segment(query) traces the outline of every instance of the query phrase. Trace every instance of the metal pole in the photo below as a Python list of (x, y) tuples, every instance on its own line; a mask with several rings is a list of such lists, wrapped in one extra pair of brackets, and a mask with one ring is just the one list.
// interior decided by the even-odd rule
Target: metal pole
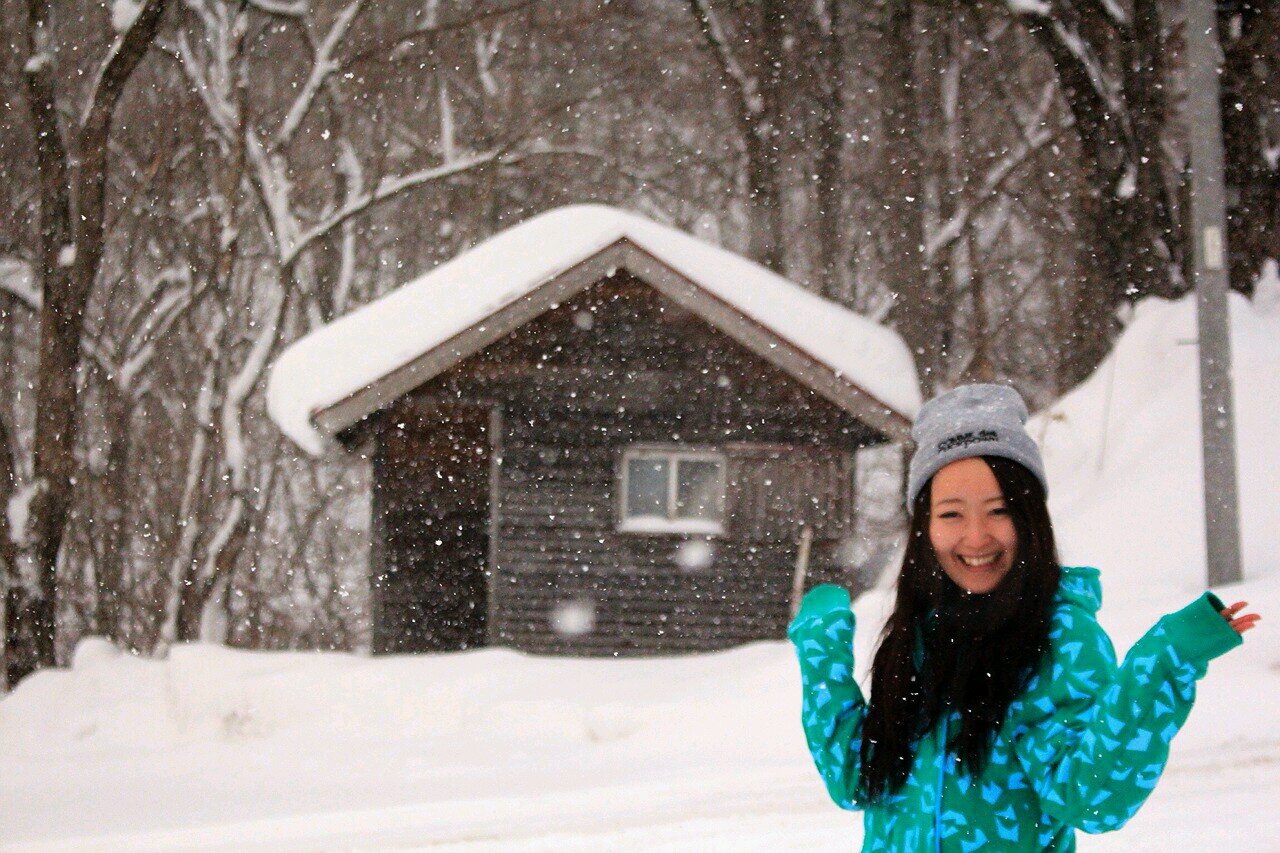
[(1193, 232), (1194, 278), (1197, 294), (1204, 487), (1208, 580), (1210, 586), (1240, 581), (1241, 573), (1230, 345), (1227, 302), (1228, 287), (1223, 154), (1218, 75), (1223, 61), (1216, 26), (1215, 0), (1188, 0), (1186, 21), (1188, 105), (1191, 164), (1191, 216)]

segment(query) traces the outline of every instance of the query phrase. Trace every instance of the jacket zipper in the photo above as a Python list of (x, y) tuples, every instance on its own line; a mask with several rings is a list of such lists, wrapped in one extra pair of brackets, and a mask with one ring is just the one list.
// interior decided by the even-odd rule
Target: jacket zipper
[(941, 853), (941, 823), (943, 788), (946, 769), (947, 749), (947, 735), (950, 712), (948, 712), (943, 715), (940, 731), (938, 751), (938, 771), (935, 794), (934, 826), (935, 844), (935, 851)]

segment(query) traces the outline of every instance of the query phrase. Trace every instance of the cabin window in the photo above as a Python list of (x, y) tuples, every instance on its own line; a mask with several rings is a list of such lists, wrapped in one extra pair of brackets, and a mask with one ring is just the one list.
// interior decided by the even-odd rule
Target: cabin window
[(715, 534), (723, 532), (725, 496), (725, 458), (721, 453), (673, 449), (633, 448), (624, 453), (620, 476), (622, 500), (620, 530), (631, 532), (673, 532)]

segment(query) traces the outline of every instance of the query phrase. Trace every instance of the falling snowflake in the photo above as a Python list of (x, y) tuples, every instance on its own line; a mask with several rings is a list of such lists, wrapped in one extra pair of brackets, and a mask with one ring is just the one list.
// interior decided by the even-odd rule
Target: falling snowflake
[(131, 0), (115, 0), (112, 6), (111, 23), (114, 30), (119, 33), (123, 33), (131, 27), (142, 10), (142, 3)]
[(675, 557), (676, 564), (685, 572), (693, 572), (706, 569), (711, 565), (714, 555), (714, 548), (711, 542), (704, 540), (686, 540), (678, 546)]
[(859, 565), (865, 557), (867, 549), (865, 539), (853, 536), (848, 536), (840, 539), (835, 547), (833, 556), (836, 564), (846, 569), (852, 569)]
[(553, 631), (561, 636), (570, 637), (581, 636), (591, 632), (595, 623), (595, 604), (587, 599), (576, 599), (568, 601), (561, 602), (553, 608), (550, 618), (550, 623)]

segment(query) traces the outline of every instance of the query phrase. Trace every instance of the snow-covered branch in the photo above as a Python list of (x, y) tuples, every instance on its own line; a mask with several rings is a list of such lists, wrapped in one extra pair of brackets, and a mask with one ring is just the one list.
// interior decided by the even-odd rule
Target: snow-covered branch
[(272, 149), (280, 149), (289, 143), (314, 103), (316, 96), (326, 81), (341, 66), (333, 59), (335, 51), (366, 4), (367, 0), (352, 0), (338, 15), (325, 38), (318, 45), (310, 73), (299, 94), (291, 106), (272, 143)]
[(439, 147), (441, 157), (446, 164), (454, 161), (457, 155), (456, 132), (456, 125), (449, 91), (447, 78), (441, 77), (439, 82), (438, 97), (440, 113)]
[[(447, 32), (460, 30), (483, 22), (490, 19), (505, 17), (526, 8), (536, 6), (545, 0), (518, 0), (505, 5), (470, 10), (467, 15), (455, 20), (441, 21), (435, 13), (425, 15), (425, 22), (409, 32), (378, 40), (349, 56), (343, 66), (347, 68), (370, 61), (393, 61), (405, 59), (411, 49), (420, 43), (427, 42)], [(429, 4), (428, 11), (432, 10), (435, 4)]]
[(211, 68), (206, 72), (203, 65), (196, 56), (185, 33), (178, 35), (176, 44), (171, 47), (170, 51), (179, 61), (180, 65), (192, 83), (192, 87), (205, 106), (208, 113), (213, 120), (224, 140), (234, 140), (237, 134), (236, 126), (237, 118), (225, 91), (226, 80), (222, 74), (216, 74), (217, 68)]
[[(1014, 15), (1041, 27), (1044, 32), (1050, 33), (1058, 44), (1078, 65), (1097, 98), (1113, 116), (1123, 115), (1124, 109), (1116, 90), (1109, 79), (1102, 62), (1094, 48), (1082, 35), (1076, 18), (1054, 8), (1054, 4), (1048, 0), (1006, 0), (1006, 6)], [(1127, 26), (1122, 10), (1115, 6), (1114, 0), (1099, 0), (1105, 8), (1108, 21), (1114, 27)]]
[(291, 198), (291, 186), (282, 154), (268, 150), (252, 128), (246, 128), (244, 135), (244, 145), (248, 160), (252, 167), (251, 182), (267, 212), (270, 223), (270, 232), (266, 236), (273, 238), (279, 254), (297, 256), (294, 248), (298, 243), (299, 224), (293, 212)]
[(281, 264), (286, 265), (294, 263), (302, 252), (318, 239), (325, 236), (350, 219), (368, 210), (374, 205), (409, 189), (436, 182), (497, 161), (504, 153), (500, 150), (491, 150), (460, 159), (451, 163), (425, 168), (408, 174), (383, 178), (373, 190), (359, 193), (353, 197), (340, 209), (321, 222), (302, 233), (289, 247), (281, 246)]
[(1115, 26), (1123, 28), (1130, 26), (1130, 19), (1128, 14), (1120, 5), (1116, 0), (1095, 0), (1097, 5)]
[(192, 285), (191, 269), (184, 265), (178, 265), (161, 270), (144, 288), (145, 297), (131, 311), (124, 324), (124, 332), (121, 337), (126, 343), (122, 350), (126, 352), (136, 347), (136, 341), (149, 335), (164, 322), (166, 317), (189, 296), (189, 290)]
[(288, 2), (284, 0), (248, 0), (248, 5), (254, 8), (269, 14), (290, 17), (302, 17), (308, 10), (308, 0), (292, 0)]
[(477, 74), (486, 95), (492, 97), (498, 93), (499, 87), (493, 72), (493, 63), (497, 55), (503, 36), (504, 28), (498, 24), (487, 36), (482, 33), (477, 33), (474, 40), (474, 51), (476, 59)]
[(1048, 120), (1056, 94), (1056, 88), (1050, 84), (1045, 86), (1035, 114), (1018, 128), (1023, 140), (986, 172), (981, 185), (970, 200), (960, 206), (956, 212), (926, 240), (925, 254), (927, 259), (933, 259), (962, 236), (968, 224), (1002, 189), (1018, 168), (1029, 161), (1030, 155), (1058, 137), (1066, 126), (1050, 126)]
[(258, 323), (257, 333), (249, 353), (240, 369), (228, 382), (221, 407), (220, 422), (224, 452), (224, 464), (231, 479), (231, 488), (237, 493), (243, 491), (247, 475), (247, 461), (243, 436), (242, 420), (245, 403), (261, 377), (276, 343), (286, 302), (284, 289), (276, 289), (272, 295), (266, 318)]
[(1048, 18), (1052, 13), (1052, 4), (1047, 0), (1006, 0), (1006, 5), (1014, 15), (1033, 15)]
[(172, 644), (177, 638), (178, 614), (187, 574), (192, 568), (200, 526), (195, 509), (195, 503), (203, 479), (209, 435), (209, 424), (212, 414), (215, 366), (211, 360), (206, 366), (195, 404), (196, 428), (188, 454), (185, 479), (177, 515), (181, 532), (169, 563), (169, 581), (166, 597), (165, 618), (160, 631), (160, 651)]
[(103, 120), (102, 115), (111, 113), (128, 78), (153, 40), (159, 20), (168, 0), (145, 0), (140, 6), (127, 2), (123, 6), (117, 1), (119, 12), (112, 15), (119, 32), (103, 62), (99, 65), (80, 124), (83, 129)]
[(151, 362), (161, 339), (175, 325), (176, 321), (193, 302), (191, 290), (172, 289), (167, 292), (146, 319), (146, 324), (137, 335), (128, 339), (125, 358), (118, 371), (120, 385), (125, 388), (134, 387), (137, 378)]
[(699, 22), (705, 37), (712, 49), (722, 70), (733, 84), (741, 104), (747, 113), (757, 118), (764, 110), (764, 104), (757, 81), (745, 72), (729, 45), (725, 32), (709, 0), (690, 0), (693, 11)]
[(1123, 114), (1123, 107), (1118, 98), (1114, 88), (1109, 82), (1101, 62), (1090, 46), (1081, 36), (1076, 28), (1067, 25), (1058, 19), (1052, 23), (1052, 31), (1059, 41), (1076, 60), (1084, 71), (1096, 95), (1116, 115)]
[(125, 322), (117, 344), (107, 342), (96, 336), (87, 336), (83, 343), (84, 354), (96, 363), (121, 395), (132, 400), (139, 399), (150, 390), (151, 385), (146, 370), (152, 364), (162, 340), (198, 302), (198, 294), (192, 291), (189, 269), (174, 267), (157, 275), (150, 296), (138, 303)]
[[(337, 277), (332, 289), (332, 305), (336, 313), (345, 310), (351, 293), (355, 276), (356, 250), (356, 233), (349, 220), (341, 226), (340, 264)], [(349, 141), (344, 139), (339, 142), (340, 150), (337, 165), (338, 172), (343, 177), (344, 201), (364, 192), (364, 177), (362, 168), (353, 146)]]
[(35, 276), (30, 264), (17, 258), (5, 257), (0, 259), (0, 291), (7, 293), (36, 314), (41, 310), (42, 295), (35, 285)]

